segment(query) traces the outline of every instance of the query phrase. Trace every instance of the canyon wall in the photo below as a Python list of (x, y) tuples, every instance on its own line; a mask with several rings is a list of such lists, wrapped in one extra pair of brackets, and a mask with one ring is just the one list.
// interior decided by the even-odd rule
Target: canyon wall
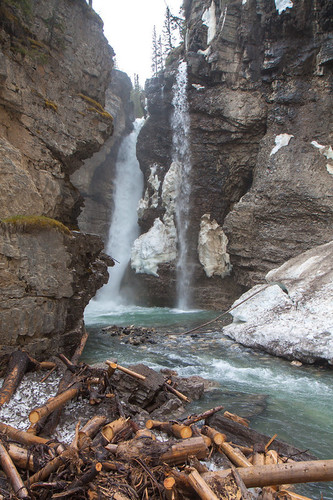
[[(332, 33), (332, 4), (326, 0), (315, 2), (296, 0), (292, 2), (249, 0), (185, 0), (184, 7), (187, 27), (184, 46), (169, 57), (166, 71), (146, 84), (149, 117), (139, 136), (138, 157), (145, 176), (145, 194), (139, 211), (142, 236), (136, 247), (131, 278), (141, 286), (143, 298), (162, 305), (175, 305), (175, 264), (177, 256), (177, 245), (170, 220), (173, 216), (171, 207), (177, 195), (175, 167), (172, 163), (172, 139), (171, 122), (173, 111), (172, 96), (179, 60), (186, 59), (188, 66), (188, 84), (187, 89), (190, 117), (191, 181), (189, 249), (193, 276), (193, 306), (219, 308), (226, 307), (243, 290), (264, 280), (266, 273), (290, 258), (314, 246), (330, 241), (333, 237), (332, 77), (333, 56)], [(155, 262), (154, 270), (149, 269), (145, 255)], [(143, 253), (150, 244), (151, 252)]]
[(41, 357), (64, 349), (68, 352), (77, 342), (82, 333), (84, 308), (96, 291), (107, 279), (107, 265), (111, 261), (102, 253), (103, 245), (98, 237), (76, 231), (82, 197), (70, 181), (70, 175), (82, 165), (83, 160), (98, 151), (113, 131), (113, 118), (104, 107), (106, 91), (109, 85), (113, 53), (104, 36), (102, 21), (84, 0), (51, 0), (47, 2), (40, 0), (2, 0), (0, 7), (0, 168), (1, 176), (0, 199), (0, 328), (1, 334), (0, 357), (2, 361), (10, 351), (18, 346), (25, 346), (31, 353)]
[(106, 92), (105, 109), (113, 116), (113, 133), (97, 153), (87, 159), (84, 163), (71, 177), (71, 181), (80, 192), (84, 200), (84, 205), (78, 219), (79, 226), (82, 231), (99, 235), (103, 240), (105, 244), (107, 243), (113, 204), (115, 169), (119, 147), (123, 138), (133, 130), (133, 105), (131, 101), (131, 95), (132, 83), (126, 73), (113, 69), (111, 75), (111, 82)]

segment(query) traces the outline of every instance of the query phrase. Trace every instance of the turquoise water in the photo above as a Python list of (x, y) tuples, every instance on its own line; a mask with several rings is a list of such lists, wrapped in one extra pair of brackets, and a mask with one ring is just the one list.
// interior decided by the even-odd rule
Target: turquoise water
[[(122, 364), (127, 365), (140, 362), (148, 364), (153, 369), (169, 368), (177, 370), (180, 376), (198, 375), (217, 382), (218, 387), (207, 393), (201, 401), (193, 403), (188, 407), (188, 413), (206, 409), (222, 403), (227, 410), (245, 414), (251, 407), (251, 401), (259, 395), (266, 396), (266, 404), (261, 414), (251, 418), (251, 427), (269, 435), (278, 434), (278, 438), (290, 443), (303, 450), (307, 449), (321, 459), (333, 458), (333, 388), (332, 381), (333, 371), (322, 367), (303, 366), (297, 367), (292, 365), (287, 361), (242, 347), (226, 337), (219, 331), (214, 331), (214, 323), (199, 332), (188, 335), (176, 335), (177, 332), (186, 330), (203, 323), (215, 317), (218, 313), (209, 311), (192, 311), (186, 312), (163, 308), (145, 308), (120, 306), (111, 312), (99, 311), (94, 306), (86, 316), (86, 325), (90, 335), (83, 359), (90, 363), (110, 359), (116, 359)], [(100, 331), (101, 327), (114, 324), (121, 326), (131, 325), (153, 327), (157, 330), (155, 337), (157, 343), (134, 346)], [(333, 499), (333, 482), (297, 486), (297, 492), (315, 499)]]

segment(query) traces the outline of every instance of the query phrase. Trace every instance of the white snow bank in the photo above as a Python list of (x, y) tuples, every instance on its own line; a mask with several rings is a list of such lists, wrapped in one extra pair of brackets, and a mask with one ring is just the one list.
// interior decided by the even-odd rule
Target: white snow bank
[(271, 271), (267, 274), (266, 279), (272, 285), (258, 285), (242, 295), (235, 305), (259, 290), (263, 290), (233, 311), (234, 322), (224, 329), (224, 333), (244, 345), (265, 350), (273, 354), (310, 363), (324, 359), (333, 365), (333, 241), (326, 244), (312, 249), (288, 261), (278, 268)]

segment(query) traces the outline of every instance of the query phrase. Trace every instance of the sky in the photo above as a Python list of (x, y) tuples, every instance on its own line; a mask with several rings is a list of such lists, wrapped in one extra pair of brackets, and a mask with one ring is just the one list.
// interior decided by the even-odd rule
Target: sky
[(141, 86), (144, 86), (145, 79), (152, 77), (151, 67), (152, 53), (152, 37), (154, 24), (156, 27), (157, 35), (162, 34), (162, 30), (165, 16), (166, 7), (169, 6), (171, 13), (178, 16), (182, 0), (93, 0), (93, 7), (103, 20), (104, 24), (104, 33), (109, 43), (116, 53), (117, 68), (127, 73), (133, 81), (134, 72), (138, 74)]

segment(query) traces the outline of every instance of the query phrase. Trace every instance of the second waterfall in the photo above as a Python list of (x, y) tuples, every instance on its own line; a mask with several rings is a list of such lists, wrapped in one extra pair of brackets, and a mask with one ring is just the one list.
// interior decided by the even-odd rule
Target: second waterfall
[(181, 61), (179, 65), (176, 81), (173, 87), (173, 103), (174, 110), (171, 123), (173, 136), (172, 151), (172, 159), (177, 165), (180, 171), (178, 193), (176, 203), (176, 218), (178, 245), (177, 274), (177, 308), (185, 310), (189, 308), (191, 301), (191, 278), (192, 274), (189, 256), (189, 243), (188, 239), (189, 223), (190, 201), (191, 185), (190, 181), (191, 165), (191, 158), (189, 141), (190, 125), (190, 121), (187, 96), (187, 62)]

